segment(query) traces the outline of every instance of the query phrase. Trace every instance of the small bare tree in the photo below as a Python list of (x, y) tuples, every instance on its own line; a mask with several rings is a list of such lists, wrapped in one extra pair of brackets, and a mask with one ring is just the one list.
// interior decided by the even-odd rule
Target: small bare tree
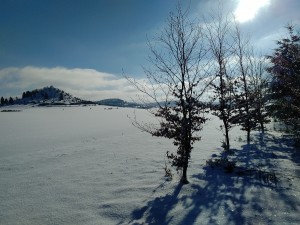
[(147, 79), (143, 82), (127, 77), (128, 81), (139, 90), (143, 94), (144, 98), (156, 103), (156, 108), (150, 112), (160, 119), (158, 125), (141, 123), (135, 120), (134, 125), (143, 130), (155, 136), (168, 138), (173, 140), (173, 144), (177, 147), (177, 152), (173, 153), (167, 152), (167, 157), (172, 161), (172, 165), (182, 172), (181, 183), (188, 184), (187, 171), (194, 142), (200, 140), (202, 127), (206, 120), (205, 113), (206, 106), (203, 102), (204, 94), (209, 82), (207, 75), (207, 67), (209, 60), (205, 59), (207, 51), (204, 46), (202, 28), (196, 23), (192, 23), (188, 18), (188, 11), (183, 11), (180, 5), (178, 5), (176, 14), (171, 13), (167, 21), (167, 25), (156, 39), (157, 43), (149, 42), (149, 46), (151, 53), (149, 60), (153, 67), (149, 69), (144, 69)]

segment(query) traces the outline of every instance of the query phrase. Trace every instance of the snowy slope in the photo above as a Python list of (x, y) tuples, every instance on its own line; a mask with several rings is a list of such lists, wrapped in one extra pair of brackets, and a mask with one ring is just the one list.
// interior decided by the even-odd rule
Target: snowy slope
[[(299, 224), (300, 197), (299, 156), (287, 142), (288, 138), (274, 131), (270, 131), (262, 137), (258, 132), (253, 135), (253, 143), (249, 146), (245, 145), (245, 134), (235, 127), (231, 138), (236, 152), (243, 160), (238, 166), (276, 172), (279, 179), (277, 184), (253, 175), (226, 174), (222, 171), (205, 168), (205, 162), (213, 154), (219, 154), (222, 136), (218, 129), (219, 121), (213, 117), (205, 126), (202, 141), (196, 144), (188, 172), (191, 184), (183, 186), (178, 185), (176, 172), (173, 181), (167, 181), (164, 177), (164, 155), (167, 150), (171, 151), (175, 149), (169, 140), (151, 137), (132, 126), (126, 115), (132, 116), (134, 110), (126, 108), (106, 110), (101, 106), (95, 107), (22, 108), (22, 112), (0, 112), (0, 224), (30, 225), (41, 224), (49, 225), (54, 224), (78, 225), (107, 224)], [(137, 109), (136, 114), (138, 119), (147, 121), (152, 120), (143, 110)]]

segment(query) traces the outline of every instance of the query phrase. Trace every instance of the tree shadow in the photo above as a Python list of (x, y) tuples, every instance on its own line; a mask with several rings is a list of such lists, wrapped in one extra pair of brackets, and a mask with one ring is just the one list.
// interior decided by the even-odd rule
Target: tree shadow
[[(202, 221), (200, 224), (246, 224), (246, 217), (243, 215), (244, 207), (249, 204), (249, 200), (245, 197), (248, 187), (255, 184), (251, 183), (251, 178), (242, 178), (236, 175), (224, 173), (223, 171), (207, 167), (204, 174), (195, 175), (191, 178), (196, 182), (186, 186), (178, 185), (171, 194), (156, 198), (148, 202), (146, 206), (135, 210), (131, 213), (132, 219), (131, 223), (136, 225), (141, 224), (160, 224), (164, 225), (169, 224), (183, 224), (187, 225), (192, 224), (199, 224), (199, 219)], [(258, 215), (263, 207), (260, 203), (253, 206)], [(207, 184), (203, 186), (196, 184), (198, 180)], [(180, 213), (179, 219), (174, 217), (179, 211)], [(184, 208), (181, 212), (177, 207), (179, 205)], [(142, 223), (136, 222), (142, 218), (144, 219)], [(179, 192), (187, 187), (188, 191), (184, 189), (183, 194)]]
[[(159, 224), (163, 225), (165, 224), (169, 224), (172, 219), (167, 217), (169, 211), (170, 211), (176, 206), (179, 201), (179, 200), (178, 196), (181, 190), (183, 185), (179, 183), (172, 193), (162, 197), (158, 197), (153, 200), (148, 202), (146, 206), (142, 207), (141, 209), (137, 209), (132, 212), (132, 219), (134, 220), (138, 220), (145, 216), (145, 215), (147, 211), (146, 223), (149, 224)], [(137, 222), (133, 224), (139, 224)]]
[(266, 143), (273, 144), (270, 149), (272, 149), (273, 148), (276, 153), (276, 151), (278, 152), (290, 154), (291, 157), (288, 158), (290, 159), (299, 166), (300, 166), (300, 149), (299, 147), (295, 147), (294, 139), (292, 135), (284, 134), (280, 136), (280, 137), (269, 134), (270, 135), (265, 136)]
[[(182, 186), (180, 184), (174, 188), (172, 193), (148, 201), (144, 207), (134, 210), (131, 215), (131, 224), (160, 224), (164, 225), (169, 224), (235, 224), (282, 224), (288, 222), (297, 224), (300, 207), (300, 200), (293, 195), (290, 191), (298, 191), (286, 186), (282, 183), (278, 184), (262, 177), (258, 173), (240, 174), (236, 172), (230, 173), (226, 173), (220, 169), (215, 169), (208, 166), (204, 168), (204, 173), (196, 174), (191, 177), (191, 184)], [(259, 163), (259, 169), (264, 169), (267, 171), (279, 170), (277, 162), (281, 160), (290, 159), (289, 155), (294, 154), (294, 149), (285, 140), (269, 134), (267, 135), (258, 134), (254, 136), (252, 144), (242, 146), (241, 150), (235, 150), (235, 157), (241, 161), (240, 167), (245, 168), (256, 168)]]
[(245, 219), (242, 214), (243, 209), (243, 205), (247, 203), (247, 200), (243, 197), (244, 187), (239, 187), (235, 184), (239, 183), (239, 178), (226, 173), (220, 170), (208, 167), (204, 169), (206, 171), (204, 175), (197, 175), (193, 177), (206, 182), (206, 186), (202, 187), (198, 185), (191, 185), (195, 191), (190, 198), (195, 200), (189, 204), (189, 211), (180, 224), (197, 224), (197, 219), (201, 216), (205, 218), (205, 224), (221, 224), (221, 220), (223, 224), (235, 224), (235, 221), (239, 221), (239, 224), (244, 224)]

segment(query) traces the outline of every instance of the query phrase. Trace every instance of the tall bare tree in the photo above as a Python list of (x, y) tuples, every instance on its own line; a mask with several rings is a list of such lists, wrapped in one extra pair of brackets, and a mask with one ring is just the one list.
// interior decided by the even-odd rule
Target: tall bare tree
[(247, 133), (247, 143), (250, 144), (250, 132), (256, 127), (257, 123), (255, 116), (255, 112), (254, 107), (255, 96), (251, 89), (250, 82), (251, 72), (253, 72), (252, 68), (253, 64), (253, 53), (251, 44), (249, 39), (244, 37), (242, 34), (238, 24), (235, 21), (234, 48), (234, 52), (236, 59), (236, 73), (237, 79), (236, 86), (237, 91), (235, 92), (236, 98), (235, 103), (235, 107), (239, 110), (235, 120), (234, 121), (240, 125)]
[(233, 125), (232, 120), (235, 112), (234, 105), (234, 80), (232, 70), (232, 64), (231, 60), (233, 56), (233, 52), (232, 50), (233, 46), (232, 33), (232, 19), (229, 15), (224, 16), (224, 13), (219, 9), (218, 12), (208, 18), (210, 22), (205, 19), (206, 36), (213, 62), (210, 71), (211, 75), (217, 78), (211, 84), (213, 91), (213, 96), (212, 113), (221, 119), (223, 123), (220, 129), (224, 131), (225, 140), (223, 146), (225, 150), (230, 150), (230, 145), (229, 132)]
[(173, 144), (177, 147), (176, 153), (171, 152), (167, 152), (167, 157), (172, 161), (172, 165), (182, 172), (181, 183), (188, 184), (187, 171), (194, 142), (200, 140), (202, 127), (206, 120), (205, 113), (205, 105), (203, 101), (204, 94), (209, 82), (207, 75), (207, 67), (209, 60), (206, 59), (207, 50), (204, 45), (202, 29), (199, 24), (191, 22), (188, 17), (188, 11), (183, 11), (181, 6), (178, 5), (176, 13), (171, 13), (168, 18), (166, 26), (158, 37), (153, 42), (149, 42), (149, 46), (151, 54), (148, 58), (153, 68), (144, 69), (147, 78), (145, 82), (141, 82), (131, 78), (127, 78), (131, 84), (135, 86), (142, 93), (144, 97), (156, 103), (156, 109), (151, 111), (159, 120), (159, 126), (144, 124), (134, 120), (134, 125), (145, 131), (155, 136), (168, 138), (173, 140)]
[(255, 119), (257, 123), (257, 127), (263, 134), (265, 130), (265, 124), (270, 123), (270, 116), (267, 110), (267, 104), (269, 100), (269, 88), (270, 78), (271, 78), (269, 74), (266, 70), (267, 66), (266, 58), (260, 55), (256, 56), (253, 52), (252, 55), (254, 56), (249, 59), (250, 63), (249, 85), (251, 89), (251, 94), (253, 97), (253, 103), (252, 107), (254, 108), (254, 113)]

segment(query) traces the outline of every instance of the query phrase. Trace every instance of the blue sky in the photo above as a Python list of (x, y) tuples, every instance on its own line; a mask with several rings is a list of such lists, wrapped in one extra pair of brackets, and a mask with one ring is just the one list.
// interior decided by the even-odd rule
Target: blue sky
[[(129, 96), (135, 92), (126, 82), (122, 76), (122, 69), (131, 76), (138, 78), (143, 78), (142, 66), (147, 64), (146, 58), (149, 53), (147, 45), (147, 37), (154, 37), (164, 25), (169, 12), (174, 10), (177, 1), (173, 0), (0, 0), (0, 96), (20, 96), (23, 91), (53, 85), (63, 89), (78, 97), (95, 100), (104, 98)], [(270, 51), (274, 46), (274, 41), (282, 32), (283, 28), (289, 21), (299, 25), (300, 0), (269, 0), (268, 4), (257, 11), (254, 18), (240, 24), (245, 32), (250, 33), (256, 44), (263, 51)], [(190, 5), (190, 14), (200, 18), (218, 4), (218, 0), (183, 0), (184, 7)], [(234, 13), (241, 1), (258, 1), (256, 0), (221, 0), (222, 4)]]
[[(86, 1), (82, 0), (1, 0), (0, 18), (2, 51), (0, 62), (0, 67), (15, 66), (25, 66), (29, 65), (50, 67), (61, 66), (72, 68), (76, 67), (85, 68), (91, 68), (112, 73), (120, 73), (122, 67), (127, 65), (130, 71), (128, 72), (136, 73), (136, 68), (144, 56), (141, 52), (145, 51), (146, 34), (151, 34), (154, 28), (160, 26), (173, 6), (173, 1), (167, 0), (162, 1), (156, 0), (147, 1), (143, 0), (90, 0)], [(132, 64), (133, 60), (137, 64)]]

